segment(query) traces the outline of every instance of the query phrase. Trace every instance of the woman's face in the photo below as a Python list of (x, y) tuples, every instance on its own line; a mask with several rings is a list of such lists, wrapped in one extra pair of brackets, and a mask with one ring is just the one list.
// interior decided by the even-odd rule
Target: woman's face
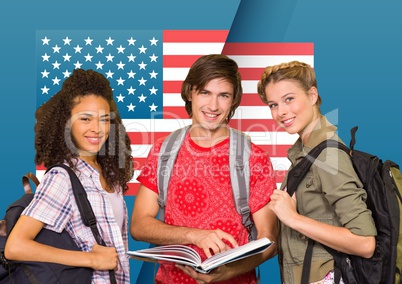
[(109, 135), (110, 127), (110, 107), (107, 101), (103, 97), (92, 95), (87, 95), (81, 98), (80, 96), (78, 103), (71, 111), (71, 133), (77, 146), (80, 157), (84, 159), (83, 157), (96, 156), (107, 139)]
[(306, 93), (295, 80), (283, 80), (282, 81), (269, 83), (265, 88), (265, 92), (269, 107), (272, 113), (272, 117), (278, 124), (278, 125), (291, 134), (297, 133), (301, 136), (308, 126), (320, 116), (315, 105), (318, 98), (317, 88), (313, 87)]

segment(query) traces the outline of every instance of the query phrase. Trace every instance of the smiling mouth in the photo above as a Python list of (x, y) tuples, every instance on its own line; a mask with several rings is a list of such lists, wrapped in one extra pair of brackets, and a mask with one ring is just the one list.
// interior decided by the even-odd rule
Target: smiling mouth
[(203, 114), (209, 118), (215, 118), (219, 116), (218, 114), (205, 113)]
[(102, 137), (92, 138), (94, 137), (87, 137), (87, 140), (93, 143), (97, 143), (101, 141), (102, 139)]
[(287, 126), (289, 126), (294, 120), (294, 118), (288, 118), (290, 119), (283, 120), (281, 121), (282, 125)]

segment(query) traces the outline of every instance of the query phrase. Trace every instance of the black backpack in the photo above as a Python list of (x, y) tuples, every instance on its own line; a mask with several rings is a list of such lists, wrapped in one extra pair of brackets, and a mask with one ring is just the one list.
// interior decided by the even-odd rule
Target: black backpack
[[(302, 179), (322, 150), (328, 147), (334, 147), (345, 151), (350, 155), (354, 169), (362, 182), (367, 193), (366, 205), (371, 211), (377, 229), (376, 244), (376, 249), (373, 256), (369, 259), (341, 253), (321, 244), (334, 257), (335, 267), (335, 283), (339, 283), (340, 276), (346, 284), (388, 284), (401, 283), (402, 248), (397, 245), (402, 246), (402, 239), (400, 229), (402, 196), (401, 198), (402, 184), (402, 175), (397, 164), (389, 160), (383, 161), (376, 156), (360, 151), (354, 150), (356, 127), (351, 129), (351, 136), (350, 149), (340, 142), (330, 139), (324, 141), (311, 150), (304, 159), (288, 172), (287, 191), (292, 196)], [(302, 276), (302, 284), (309, 283), (310, 266), (314, 241), (309, 239), (304, 261)]]
[[(22, 283), (30, 283), (34, 284), (63, 283), (70, 284), (75, 283), (79, 284), (84, 283), (91, 283), (93, 269), (82, 267), (73, 267), (55, 263), (39, 262), (21, 262), (7, 260), (4, 255), (4, 249), (7, 238), (24, 209), (32, 200), (34, 195), (31, 188), (29, 180), (31, 180), (36, 186), (40, 184), (35, 175), (28, 173), (22, 177), (25, 194), (8, 207), (4, 219), (0, 221), (0, 284), (13, 283), (19, 284)], [(100, 235), (96, 225), (96, 219), (93, 212), (85, 191), (76, 175), (68, 166), (61, 164), (57, 164), (48, 168), (47, 171), (54, 167), (62, 167), (69, 173), (75, 198), (85, 226), (90, 226), (99, 245), (106, 245)], [(66, 230), (59, 233), (43, 228), (35, 239), (38, 242), (62, 249), (73, 250), (79, 251), (80, 250)], [(115, 279), (114, 271), (110, 270), (111, 282), (116, 284)]]

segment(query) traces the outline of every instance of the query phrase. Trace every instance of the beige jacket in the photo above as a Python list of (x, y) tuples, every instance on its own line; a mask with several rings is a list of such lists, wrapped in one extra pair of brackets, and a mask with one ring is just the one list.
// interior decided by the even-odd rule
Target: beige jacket
[[(376, 229), (371, 215), (371, 211), (367, 209), (365, 202), (366, 198), (366, 193), (354, 170), (348, 154), (336, 148), (326, 148), (318, 157), (296, 190), (297, 209), (300, 214), (319, 221), (336, 226), (344, 226), (357, 235), (368, 236), (376, 235)], [(282, 281), (287, 284), (300, 283), (304, 256), (308, 241), (306, 237), (286, 226), (281, 223), (281, 232), (279, 244), (279, 258)], [(308, 139), (307, 144), (303, 145), (300, 137), (288, 151), (288, 157), (291, 162), (291, 168), (295, 165), (315, 146), (324, 140), (331, 138), (342, 142), (334, 132), (338, 129), (322, 116)], [(314, 245), (310, 277), (310, 282), (320, 281), (333, 267), (334, 263), (331, 255), (318, 244)], [(281, 189), (286, 186), (286, 177), (282, 184)]]

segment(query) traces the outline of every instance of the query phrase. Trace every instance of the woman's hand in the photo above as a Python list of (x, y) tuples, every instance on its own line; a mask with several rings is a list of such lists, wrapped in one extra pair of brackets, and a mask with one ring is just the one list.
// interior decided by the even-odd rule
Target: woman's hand
[(286, 191), (275, 190), (271, 196), (271, 200), (268, 204), (268, 208), (272, 210), (280, 220), (284, 224), (289, 227), (292, 227), (291, 224), (294, 219), (299, 215), (296, 210), (296, 197), (295, 193), (291, 198)]
[(92, 263), (91, 267), (95, 270), (114, 270), (117, 268), (118, 262), (118, 255), (115, 248), (113, 247), (109, 247), (101, 246), (97, 244), (95, 244), (92, 249), (91, 254), (93, 254)]

